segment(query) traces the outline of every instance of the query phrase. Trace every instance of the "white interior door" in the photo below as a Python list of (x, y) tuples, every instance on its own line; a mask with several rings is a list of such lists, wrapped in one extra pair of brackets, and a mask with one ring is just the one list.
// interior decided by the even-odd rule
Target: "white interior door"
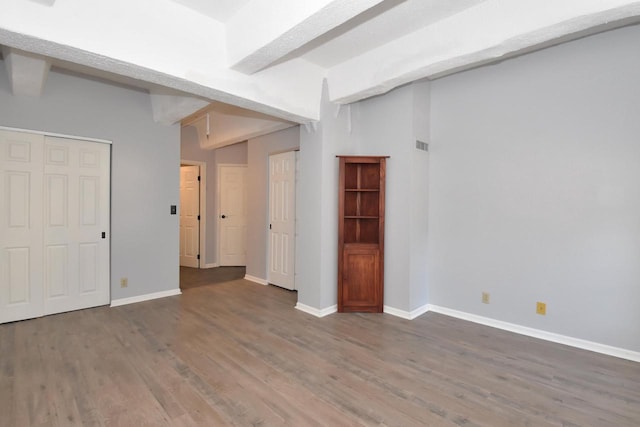
[(180, 266), (199, 268), (199, 237), (200, 205), (199, 199), (200, 191), (198, 178), (200, 173), (199, 166), (180, 166)]
[(295, 289), (295, 202), (295, 173), (296, 155), (294, 151), (269, 156), (269, 245), (268, 282), (291, 290)]
[(246, 231), (247, 225), (246, 166), (234, 165), (220, 165), (219, 171), (219, 266), (246, 266)]
[(0, 199), (3, 203), (0, 215), (0, 323), (102, 305), (109, 304), (109, 279), (110, 147), (106, 144), (10, 131), (0, 130)]
[(44, 185), (43, 189), (44, 281), (45, 315), (109, 304), (109, 288), (109, 266), (110, 160), (110, 148), (108, 144), (46, 136), (44, 146)]
[(0, 130), (0, 238), (0, 323), (14, 321), (42, 316), (44, 307), (42, 267), (43, 259), (42, 236), (42, 203), (43, 161), (42, 157), (44, 140), (44, 136), (25, 133)]

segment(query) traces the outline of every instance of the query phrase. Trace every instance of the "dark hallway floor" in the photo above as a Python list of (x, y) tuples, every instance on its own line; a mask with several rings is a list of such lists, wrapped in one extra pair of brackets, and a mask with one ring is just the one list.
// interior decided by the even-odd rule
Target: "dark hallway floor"
[(180, 266), (180, 289), (184, 290), (192, 288), (231, 281), (244, 278), (246, 269), (244, 266), (238, 267), (219, 267), (207, 269), (200, 269)]

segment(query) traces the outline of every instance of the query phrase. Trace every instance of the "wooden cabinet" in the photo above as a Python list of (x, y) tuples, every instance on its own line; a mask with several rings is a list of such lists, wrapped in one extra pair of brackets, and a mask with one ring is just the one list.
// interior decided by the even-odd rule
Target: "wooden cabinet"
[(338, 156), (340, 163), (339, 194), (338, 302), (338, 312), (383, 312), (384, 241), (385, 183), (385, 172), (386, 156)]

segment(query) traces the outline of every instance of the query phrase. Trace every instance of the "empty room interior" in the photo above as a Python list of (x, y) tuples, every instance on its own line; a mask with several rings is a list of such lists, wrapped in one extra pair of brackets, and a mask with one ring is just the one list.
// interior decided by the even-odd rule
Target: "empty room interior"
[(0, 9), (0, 427), (51, 426), (385, 425), (392, 426), (640, 426), (640, 2), (624, 0), (505, 1), (501, 0), (118, 0), (98, 3), (79, 0), (10, 0)]

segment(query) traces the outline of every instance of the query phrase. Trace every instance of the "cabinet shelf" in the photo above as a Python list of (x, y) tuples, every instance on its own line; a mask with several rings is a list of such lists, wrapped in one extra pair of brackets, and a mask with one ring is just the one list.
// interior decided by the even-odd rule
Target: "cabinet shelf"
[(339, 201), (339, 228), (338, 283), (338, 312), (383, 312), (384, 243), (384, 221), (385, 171), (386, 157), (376, 156), (338, 156), (340, 160)]

